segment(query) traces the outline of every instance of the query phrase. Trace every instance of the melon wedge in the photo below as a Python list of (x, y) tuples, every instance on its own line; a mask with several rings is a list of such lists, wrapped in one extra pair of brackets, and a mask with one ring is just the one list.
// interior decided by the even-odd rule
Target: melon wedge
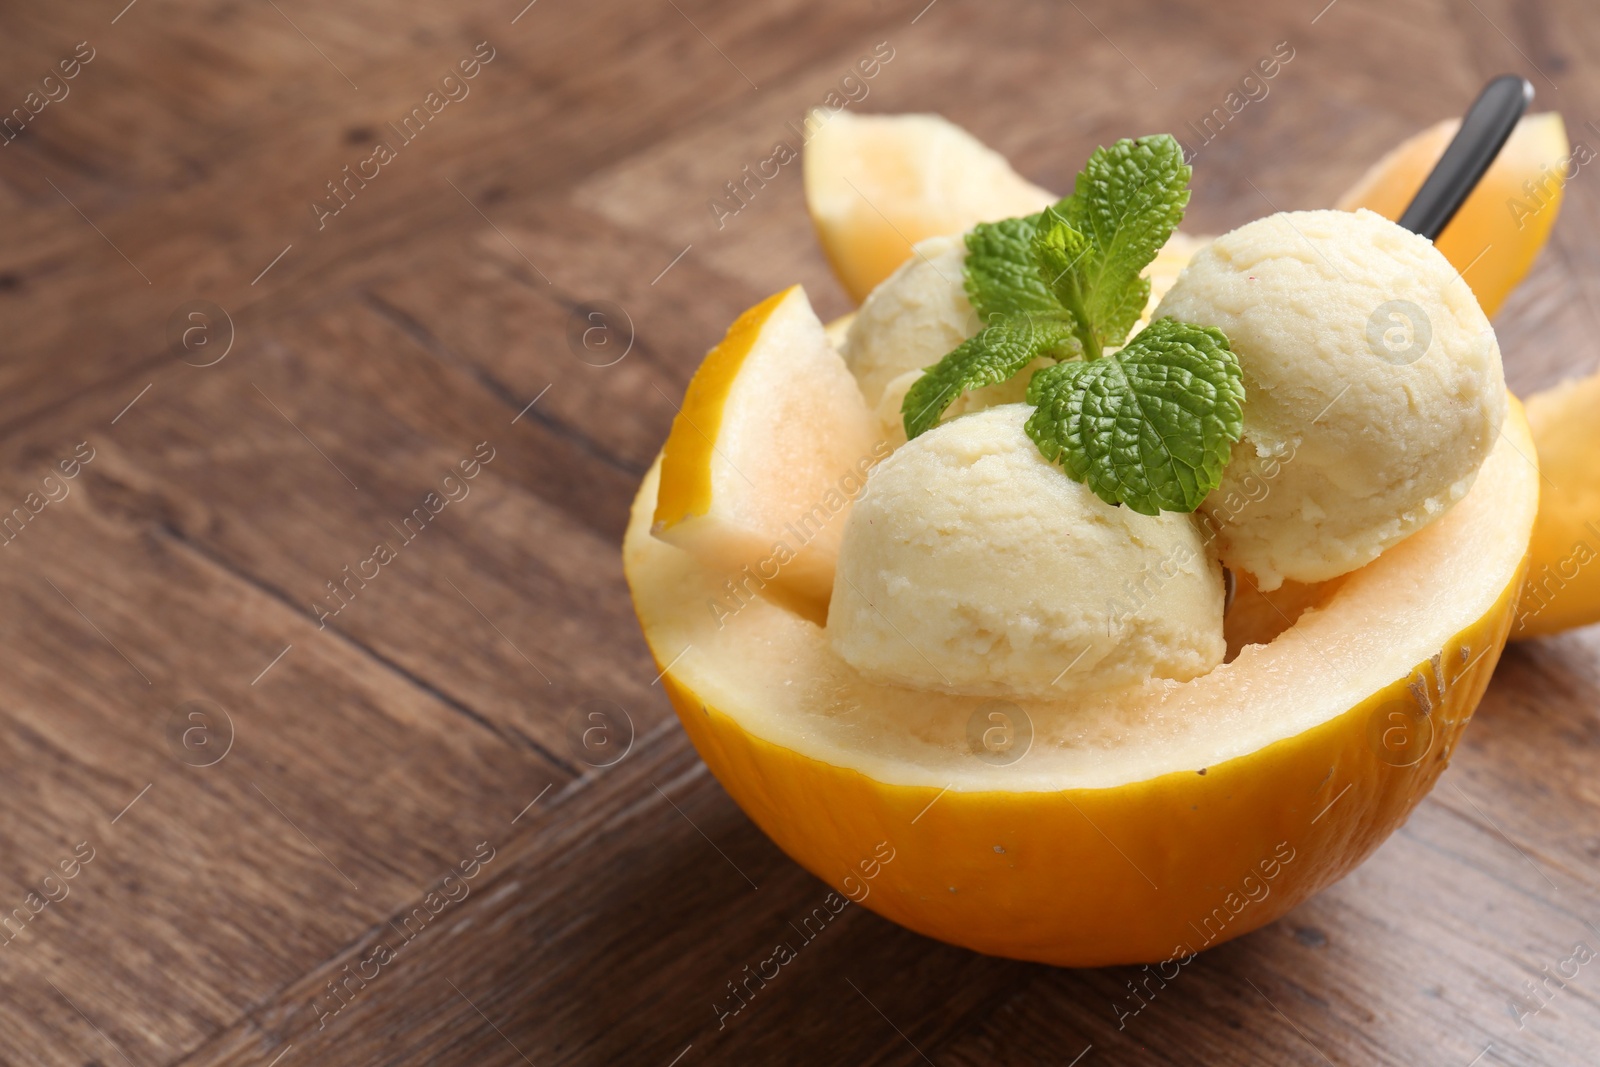
[(1543, 493), (1532, 540), (1529, 575), (1518, 606), (1514, 638), (1537, 637), (1600, 621), (1600, 482), (1595, 472), (1596, 457), (1600, 455), (1600, 378), (1600, 374), (1565, 383), (1529, 398), (1526, 411), (1544, 475)]
[(763, 598), (720, 626), (704, 605), (721, 594), (723, 570), (650, 535), (664, 463), (641, 486), (624, 546), (625, 569), (642, 627), (683, 726), (709, 768), (749, 816), (798, 863), (872, 910), (924, 934), (987, 953), (1073, 966), (1178, 960), (1271, 921), (1353, 868), (1378, 846), (1434, 784), (1486, 686), (1511, 625), (1539, 495), (1532, 445), (1520, 407), (1513, 400), (1504, 433), (1466, 498), (1439, 520), (1340, 581), (1302, 592), (1296, 620), (1267, 611), (1249, 617), (1277, 621), (1263, 632), (1231, 635), (1238, 657), (1200, 679), (1082, 702), (1000, 708), (1021, 757), (997, 762), (977, 740), (998, 710), (974, 699), (869, 683), (832, 654), (820, 625)]
[(811, 602), (825, 602), (830, 592), (846, 508), (860, 492), (870, 466), (890, 449), (874, 437), (875, 424), (855, 382), (800, 287), (794, 285), (742, 313), (693, 376), (662, 453), (658, 497), (651, 508), (654, 535), (680, 548), (723, 576), (730, 613), (770, 585)]
[(858, 302), (911, 255), (912, 245), (928, 237), (960, 233), (981, 222), (1031, 214), (1057, 201), (1054, 195), (1018, 176), (1005, 159), (961, 128), (936, 114), (860, 115), (840, 111), (825, 123), (806, 146), (803, 164), (807, 207), (824, 251), (845, 290)]
[(842, 352), (851, 324), (855, 317), (855, 312), (850, 312), (827, 323), (824, 328), (827, 338), (837, 351)]
[[(1564, 174), (1571, 154), (1561, 115), (1551, 112), (1524, 116), (1469, 199), (1435, 243), (1468, 283), (1486, 314), (1491, 316), (1526, 273), (1545, 242), (1561, 206)], [(1383, 157), (1341, 197), (1336, 206), (1344, 211), (1365, 207), (1392, 220), (1398, 219), (1458, 129), (1459, 119), (1448, 119), (1419, 132)]]

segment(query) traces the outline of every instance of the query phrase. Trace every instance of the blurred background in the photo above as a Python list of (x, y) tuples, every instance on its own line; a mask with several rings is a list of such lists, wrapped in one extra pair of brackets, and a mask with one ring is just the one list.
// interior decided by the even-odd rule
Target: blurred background
[[(0, 9), (0, 512), (23, 508), (0, 548), (0, 1063), (77, 1065), (522, 1064), (1585, 1064), (1600, 1039), (1600, 968), (1548, 984), (1578, 945), (1600, 945), (1599, 656), (1589, 632), (1512, 647), (1440, 787), (1365, 867), (1279, 922), (1206, 954), (1125, 1019), (1136, 968), (1067, 971), (974, 956), (849, 908), (736, 1017), (719, 1024), (717, 1004), (829, 890), (773, 847), (712, 780), (677, 727), (627, 600), (618, 553), (627, 507), (699, 359), (741, 309), (798, 280), (825, 318), (850, 310), (807, 221), (798, 160), (739, 202), (725, 193), (833, 93), (859, 112), (936, 111), (969, 129), (1041, 186), (1063, 190), (1094, 145), (1169, 130), (1196, 151), (1189, 232), (1217, 233), (1274, 210), (1328, 206), (1389, 147), (1466, 107), (1489, 76), (1522, 73), (1578, 146), (1598, 136), (1600, 23), (1580, 0), (1323, 0), (1190, 4), (617, 0), (317, 5), (299, 0), (98, 0)], [(1594, 369), (1600, 330), (1595, 178), (1573, 177), (1549, 246), (1496, 318), (1509, 381), (1521, 393)], [(1247, 102), (1204, 139), (1194, 129), (1233, 93)]]

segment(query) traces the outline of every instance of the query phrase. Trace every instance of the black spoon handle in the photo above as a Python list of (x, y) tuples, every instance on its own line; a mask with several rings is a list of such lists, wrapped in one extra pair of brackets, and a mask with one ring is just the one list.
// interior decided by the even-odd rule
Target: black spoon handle
[(1496, 157), (1534, 98), (1534, 88), (1527, 79), (1516, 75), (1501, 75), (1487, 83), (1464, 117), (1458, 131), (1398, 221), (1400, 226), (1433, 240), (1437, 239), (1472, 192)]

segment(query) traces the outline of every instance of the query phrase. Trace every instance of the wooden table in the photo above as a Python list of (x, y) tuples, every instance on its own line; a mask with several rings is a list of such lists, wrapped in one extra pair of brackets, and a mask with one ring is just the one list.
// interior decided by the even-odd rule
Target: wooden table
[[(0, 512), (13, 515), (0, 558), (0, 911), (14, 937), (0, 949), (0, 1063), (77, 1065), (530, 1064), (1593, 1064), (1600, 1055), (1600, 961), (1536, 999), (1529, 991), (1581, 944), (1600, 948), (1600, 643), (1587, 632), (1512, 648), (1440, 788), (1360, 871), (1272, 926), (1206, 954), (1119, 1030), (1130, 969), (1073, 972), (992, 959), (931, 942), (852, 907), (723, 1029), (713, 1014), (727, 987), (827, 891), (762, 837), (709, 776), (675, 723), (632, 615), (617, 555), (627, 505), (698, 359), (742, 307), (798, 279), (827, 315), (848, 308), (811, 235), (794, 164), (719, 224), (708, 204), (883, 41), (894, 51), (854, 108), (943, 111), (1007, 154), (1033, 180), (1061, 189), (1095, 143), (1196, 122), (1283, 40), (1294, 58), (1200, 153), (1189, 229), (1215, 233), (1277, 208), (1323, 206), (1389, 144), (1464, 105), (1489, 74), (1523, 71), (1577, 139), (1595, 143), (1600, 25), (1583, 0), (1311, 0), (1185, 4), (650, 0), (470, 0), (465, 4), (96, 0), (84, 5), (7, 3), (0, 40), (0, 109), (23, 108), (0, 145)], [(1600, 330), (1595, 176), (1575, 179), (1553, 243), (1498, 321), (1510, 379), (1523, 392), (1591, 367)]]

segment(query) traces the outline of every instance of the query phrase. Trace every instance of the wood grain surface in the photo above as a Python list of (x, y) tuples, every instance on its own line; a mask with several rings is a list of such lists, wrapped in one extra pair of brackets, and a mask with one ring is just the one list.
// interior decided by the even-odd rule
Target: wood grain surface
[[(727, 987), (829, 891), (765, 840), (708, 774), (677, 727), (629, 608), (618, 552), (628, 502), (701, 355), (744, 306), (798, 280), (826, 316), (849, 308), (811, 236), (795, 165), (721, 225), (706, 204), (882, 42), (893, 48), (859, 110), (942, 112), (1007, 154), (1029, 179), (1061, 189), (1094, 144), (1197, 120), (1282, 41), (1295, 58), (1198, 156), (1189, 229), (1216, 233), (1278, 208), (1325, 206), (1387, 146), (1465, 105), (1488, 75), (1524, 72), (1580, 142), (1600, 136), (1600, 23), (1585, 0), (1220, 0), (1209, 3), (766, 0), (466, 0), (462, 4), (95, 0), (0, 7), (0, 117), (24, 109), (0, 141), (0, 512), (21, 504), (63, 460), (92, 456), (0, 553), (0, 963), (0, 1064), (90, 1065), (717, 1064), (1590, 1064), (1600, 1061), (1600, 961), (1546, 984), (1578, 944), (1600, 948), (1600, 643), (1587, 631), (1511, 648), (1442, 784), (1368, 864), (1280, 922), (1207, 953), (1119, 1024), (1136, 970), (1069, 971), (974, 956), (849, 907), (737, 1016), (717, 1024)], [(1592, 368), (1600, 354), (1600, 177), (1575, 179), (1553, 242), (1498, 319), (1509, 379), (1523, 393)], [(402, 144), (374, 177), (330, 193), (384, 139)], [(573, 341), (604, 300), (607, 349)], [(427, 123), (408, 141), (391, 132), (420, 106)]]

